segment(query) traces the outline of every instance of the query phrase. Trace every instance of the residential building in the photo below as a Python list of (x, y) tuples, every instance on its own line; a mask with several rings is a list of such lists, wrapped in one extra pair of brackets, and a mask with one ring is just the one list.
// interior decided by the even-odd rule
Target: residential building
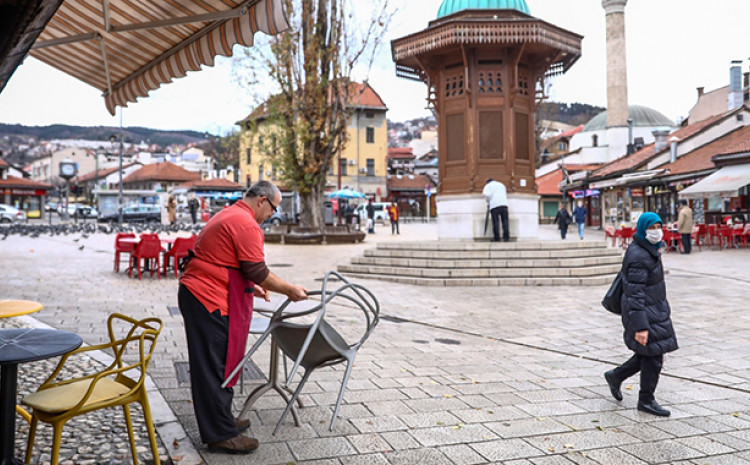
[(123, 179), (123, 188), (133, 190), (149, 190), (159, 192), (167, 192), (172, 188), (189, 181), (193, 181), (202, 179), (200, 173), (186, 170), (168, 161), (164, 162), (144, 165)]
[(59, 163), (64, 160), (68, 159), (77, 164), (78, 174), (87, 173), (96, 169), (99, 162), (99, 158), (94, 150), (86, 148), (71, 147), (52, 152), (38, 158), (31, 163), (31, 178), (36, 181), (57, 185), (64, 184), (65, 180), (59, 177)]
[[(354, 83), (352, 93), (358, 100), (351, 103), (356, 109), (347, 127), (347, 142), (343, 151), (337, 154), (329, 169), (327, 180), (327, 188), (331, 190), (348, 187), (378, 201), (386, 196), (387, 108), (378, 94), (368, 83)], [(242, 129), (240, 144), (240, 178), (246, 186), (261, 180), (269, 180), (277, 184), (282, 190), (290, 191), (290, 186), (282, 185), (280, 167), (266, 151), (275, 153), (275, 138), (270, 127), (267, 127), (267, 102), (253, 111), (248, 117), (238, 123)], [(250, 129), (257, 124), (257, 131)]]

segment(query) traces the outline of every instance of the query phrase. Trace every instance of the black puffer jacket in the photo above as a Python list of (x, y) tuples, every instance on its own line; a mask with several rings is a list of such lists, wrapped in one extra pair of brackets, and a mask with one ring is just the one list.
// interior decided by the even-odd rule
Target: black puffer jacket
[[(634, 240), (628, 248), (623, 261), (623, 294), (621, 302), (622, 310), (622, 321), (624, 328), (624, 340), (627, 347), (638, 354), (650, 356), (659, 355), (676, 350), (678, 346), (670, 315), (671, 311), (667, 300), (661, 256), (657, 249), (640, 237), (634, 236)], [(635, 341), (635, 332), (648, 329), (649, 333), (647, 345), (643, 346)]]

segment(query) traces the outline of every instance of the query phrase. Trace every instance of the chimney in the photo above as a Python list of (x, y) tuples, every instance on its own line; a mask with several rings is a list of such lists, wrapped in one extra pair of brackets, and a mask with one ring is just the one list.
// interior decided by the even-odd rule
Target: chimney
[(676, 161), (677, 155), (677, 143), (678, 143), (680, 139), (674, 136), (669, 139), (670, 145), (670, 163), (674, 163)]
[(669, 128), (658, 128), (652, 131), (655, 141), (655, 153), (659, 152), (667, 146), (667, 138), (670, 132)]
[(626, 157), (628, 155), (634, 154), (635, 150), (633, 142), (633, 119), (629, 118), (628, 119), (627, 121), (628, 125), (628, 141)]
[(728, 110), (735, 109), (743, 104), (742, 74), (741, 67), (741, 60), (732, 60), (730, 68), (730, 79), (728, 99)]
[(697, 87), (698, 97), (699, 99), (704, 95), (705, 87)]

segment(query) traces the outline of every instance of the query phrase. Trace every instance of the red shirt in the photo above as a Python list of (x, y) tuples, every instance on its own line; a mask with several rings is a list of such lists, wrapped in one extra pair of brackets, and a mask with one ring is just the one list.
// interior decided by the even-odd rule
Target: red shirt
[(264, 235), (257, 222), (253, 211), (248, 204), (241, 200), (221, 211), (211, 218), (198, 236), (194, 252), (196, 256), (190, 260), (180, 281), (206, 308), (210, 313), (219, 308), (222, 315), (227, 315), (229, 307), (229, 279), (227, 267), (240, 268), (240, 261), (257, 263), (264, 262)]

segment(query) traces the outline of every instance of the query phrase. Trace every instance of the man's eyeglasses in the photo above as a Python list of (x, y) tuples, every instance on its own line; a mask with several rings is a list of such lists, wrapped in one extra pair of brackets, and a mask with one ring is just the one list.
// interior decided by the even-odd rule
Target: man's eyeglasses
[(266, 199), (265, 199), (272, 208), (274, 212), (275, 213), (276, 213), (278, 209), (276, 205), (274, 205), (266, 196)]

